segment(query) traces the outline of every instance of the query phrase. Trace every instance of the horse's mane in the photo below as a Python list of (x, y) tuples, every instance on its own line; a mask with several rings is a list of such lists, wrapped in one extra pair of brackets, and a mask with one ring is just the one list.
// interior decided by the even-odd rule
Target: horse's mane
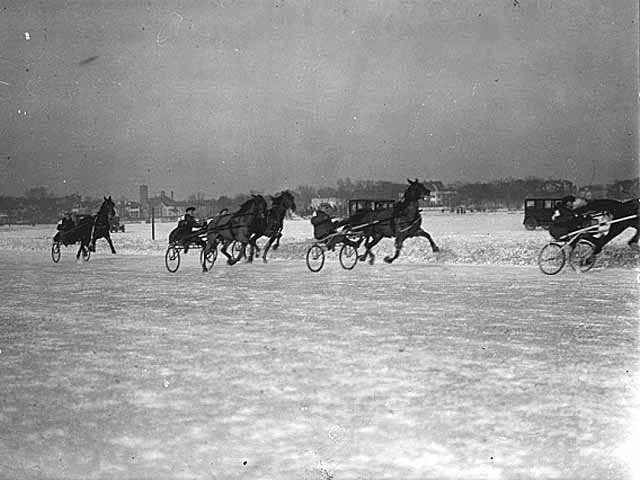
[(256, 199), (253, 197), (247, 200), (241, 204), (238, 210), (238, 213), (245, 213), (256, 203)]
[(246, 213), (250, 210), (253, 205), (258, 206), (262, 203), (266, 205), (266, 203), (263, 198), (259, 195), (251, 195), (253, 196), (241, 204), (237, 213), (241, 214), (242, 213)]

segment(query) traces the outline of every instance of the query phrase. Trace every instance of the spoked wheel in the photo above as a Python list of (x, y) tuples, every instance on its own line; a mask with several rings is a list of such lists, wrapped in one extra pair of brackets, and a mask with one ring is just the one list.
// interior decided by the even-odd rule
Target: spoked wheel
[(345, 269), (350, 270), (354, 268), (358, 260), (357, 249), (353, 246), (349, 244), (343, 244), (340, 250), (339, 255), (339, 259), (341, 266)]
[(306, 262), (308, 267), (310, 271), (315, 272), (319, 272), (323, 267), (325, 261), (325, 257), (324, 250), (320, 245), (314, 243), (308, 250), (306, 256)]
[(541, 250), (538, 257), (538, 266), (543, 273), (549, 275), (554, 275), (561, 271), (565, 264), (566, 259), (564, 250), (560, 244), (553, 242), (544, 246)]
[(168, 271), (174, 274), (178, 269), (180, 265), (180, 255), (179, 248), (173, 245), (170, 245), (167, 250), (165, 254), (165, 264)]
[(81, 251), (81, 254), (83, 261), (88, 262), (90, 259), (91, 255), (91, 251), (87, 248), (83, 248)]
[(231, 251), (232, 257), (235, 262), (239, 261), (241, 258), (242, 253), (243, 249), (243, 245), (240, 241), (235, 240), (232, 245), (232, 247)]
[(572, 268), (577, 271), (583, 273), (588, 271), (594, 266), (596, 258), (595, 249), (592, 243), (585, 240), (579, 240), (569, 256), (569, 262)]
[(214, 264), (217, 257), (217, 248), (213, 248), (215, 249), (208, 251), (205, 256), (205, 249), (202, 249), (200, 255), (200, 262), (202, 266), (209, 270)]
[(51, 252), (52, 259), (54, 263), (58, 263), (60, 261), (61, 253), (60, 248), (60, 244), (56, 242), (55, 241), (52, 245)]

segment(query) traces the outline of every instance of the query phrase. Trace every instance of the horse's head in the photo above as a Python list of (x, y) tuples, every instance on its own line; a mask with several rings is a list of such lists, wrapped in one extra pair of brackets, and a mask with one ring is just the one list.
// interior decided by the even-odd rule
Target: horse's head
[(102, 215), (102, 216), (113, 217), (116, 215), (115, 208), (115, 204), (111, 197), (111, 196), (107, 197), (104, 197), (104, 200), (102, 204), (98, 213)]
[(419, 200), (425, 197), (430, 195), (430, 191), (420, 182), (416, 179), (413, 181), (408, 179), (409, 186), (407, 188), (404, 195), (405, 199), (410, 201), (413, 200)]
[(295, 213), (296, 209), (295, 200), (293, 195), (290, 191), (286, 190), (275, 197), (273, 199), (275, 205), (277, 203), (283, 206), (287, 210), (289, 210)]

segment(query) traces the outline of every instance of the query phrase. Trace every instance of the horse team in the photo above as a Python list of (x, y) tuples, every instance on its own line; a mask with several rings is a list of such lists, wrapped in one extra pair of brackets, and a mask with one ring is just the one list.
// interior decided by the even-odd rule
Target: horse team
[[(284, 220), (288, 212), (295, 212), (296, 208), (293, 194), (287, 190), (269, 198), (272, 206), (268, 206), (264, 196), (254, 194), (233, 213), (229, 213), (225, 210), (206, 223), (203, 228), (193, 233), (203, 246), (203, 258), (211, 257), (220, 246), (220, 252), (227, 257), (227, 263), (232, 265), (244, 257), (249, 262), (261, 252), (257, 242), (262, 237), (268, 238), (262, 253), (262, 259), (266, 263), (268, 251), (278, 249), (282, 232)], [(391, 263), (398, 258), (405, 240), (412, 237), (422, 237), (428, 240), (433, 252), (439, 252), (438, 247), (429, 233), (422, 229), (419, 201), (431, 193), (418, 179), (409, 181), (401, 200), (394, 202), (393, 208), (379, 211), (358, 211), (336, 224), (346, 232), (355, 232), (364, 242), (364, 252), (358, 260), (373, 263), (375, 257), (372, 250), (383, 238), (395, 238), (395, 253), (384, 258), (385, 262)], [(54, 248), (60, 244), (80, 243), (77, 258), (95, 249), (95, 241), (103, 237), (107, 240), (113, 254), (117, 253), (110, 238), (109, 218), (115, 215), (115, 206), (111, 197), (105, 197), (97, 215), (85, 218), (71, 231), (54, 237)], [(630, 226), (639, 232), (638, 199), (628, 202), (607, 201), (607, 207), (613, 218), (622, 218), (633, 210), (635, 216), (628, 221), (619, 223), (598, 247), (598, 251), (613, 238)], [(234, 255), (228, 251), (229, 246), (240, 244), (240, 251)], [(207, 262), (202, 261), (203, 271), (207, 271)], [(638, 241), (638, 232), (631, 241)]]

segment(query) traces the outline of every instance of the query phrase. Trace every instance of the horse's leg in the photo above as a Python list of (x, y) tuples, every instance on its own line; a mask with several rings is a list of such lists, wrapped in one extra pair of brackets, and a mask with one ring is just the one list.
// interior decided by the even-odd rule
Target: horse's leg
[(280, 244), (280, 239), (282, 235), (281, 231), (279, 231), (277, 235), (275, 240), (275, 244), (272, 247), (274, 251), (277, 250)]
[(385, 262), (390, 264), (391, 263), (397, 259), (400, 253), (404, 240), (409, 237), (400, 235), (395, 238), (395, 252), (393, 256), (386, 256), (384, 259)]
[(268, 241), (264, 247), (263, 253), (262, 255), (263, 263), (267, 263), (267, 254), (273, 243), (276, 237), (269, 237)]
[(107, 232), (107, 235), (105, 237), (107, 240), (111, 250), (112, 254), (116, 254), (116, 250), (115, 249), (112, 241), (109, 234)]
[(429, 242), (434, 253), (439, 252), (439, 248), (433, 240), (430, 234), (421, 228), (416, 234), (415, 236), (423, 237), (427, 239)]
[(80, 247), (79, 248), (76, 256), (76, 260), (78, 260), (80, 257), (82, 250), (83, 252), (84, 246), (84, 242), (81, 241), (80, 243)]
[[(207, 234), (206, 242), (202, 241), (204, 243), (203, 250), (203, 258), (206, 258), (209, 252), (214, 250), (217, 246), (217, 240), (215, 234)], [(206, 262), (203, 262), (202, 267), (202, 272), (207, 272), (208, 270), (206, 266)]]
[(372, 251), (372, 248), (378, 244), (383, 238), (381, 235), (375, 235), (365, 242), (365, 252), (361, 258), (361, 261), (365, 261), (368, 256), (369, 258), (369, 265), (373, 265), (375, 261), (375, 256)]
[(635, 225), (631, 225), (631, 228), (634, 228), (636, 231), (635, 235), (627, 242), (630, 247), (634, 248), (638, 248), (638, 242), (640, 239), (640, 223), (636, 223)]
[(227, 251), (228, 246), (232, 243), (232, 240), (230, 240), (226, 239), (222, 241), (222, 247), (220, 251), (227, 257), (227, 263), (228, 265), (232, 265), (236, 262), (235, 261), (232, 257)]

